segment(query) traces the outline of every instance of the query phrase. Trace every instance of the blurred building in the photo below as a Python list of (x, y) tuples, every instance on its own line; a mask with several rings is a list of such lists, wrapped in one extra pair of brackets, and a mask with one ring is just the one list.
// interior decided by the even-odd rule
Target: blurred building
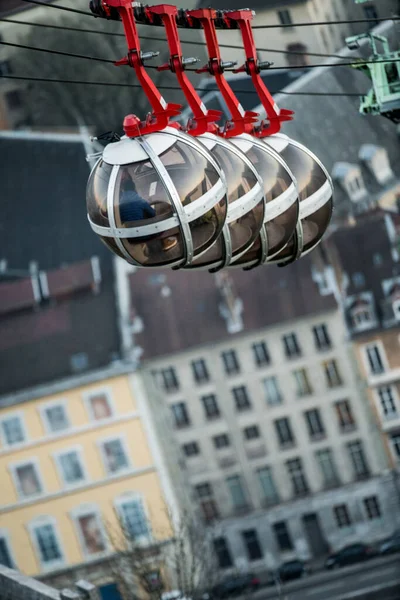
[(0, 265), (0, 465), (2, 488), (0, 504), (0, 562), (63, 587), (83, 577), (101, 586), (114, 584), (113, 574), (107, 568), (120, 519), (138, 543), (154, 546), (172, 536), (169, 514), (176, 518), (178, 513), (179, 477), (172, 484), (166, 461), (176, 462), (172, 445), (168, 457), (162, 456), (139, 376), (133, 372), (138, 364), (133, 353), (129, 359), (121, 359), (119, 324), (115, 295), (113, 257), (91, 232), (86, 219), (85, 188), (89, 171), (84, 152), (97, 149), (88, 147), (88, 134), (44, 134), (28, 132), (2, 132), (0, 139), (3, 220)]
[[(376, 2), (369, 2), (363, 5), (355, 5), (354, 0), (325, 0), (321, 3), (317, 0), (269, 0), (260, 2), (252, 2), (251, 7), (255, 12), (256, 26), (276, 25), (276, 28), (254, 30), (255, 39), (259, 58), (263, 60), (273, 60), (277, 66), (305, 66), (321, 62), (330, 55), (344, 46), (346, 37), (355, 33), (364, 32), (373, 27), (376, 23), (347, 23), (327, 25), (320, 24), (308, 27), (295, 26), (299, 23), (315, 23), (341, 21), (392, 16), (398, 9), (398, 0), (388, 0)], [(222, 31), (217, 35), (221, 44), (237, 44), (238, 50), (222, 50), (222, 55), (228, 60), (238, 60), (240, 65), (244, 60), (244, 52), (239, 50), (241, 46), (241, 36), (236, 31)], [(243, 8), (242, 4), (236, 0), (226, 5), (223, 0), (216, 0), (211, 6), (221, 9), (228, 8), (232, 10)], [(207, 0), (200, 0), (198, 7), (209, 7)], [(323, 56), (313, 56), (312, 53), (318, 53)], [(272, 52), (279, 49), (283, 54)]]
[(332, 234), (325, 245), (327, 256), (334, 266), (340, 292), (341, 304), (350, 338), (355, 346), (357, 361), (365, 383), (368, 398), (385, 446), (389, 465), (395, 475), (400, 476), (400, 269), (400, 205), (397, 213), (377, 208), (360, 215), (346, 226), (340, 228)]
[[(212, 528), (221, 568), (270, 568), (294, 556), (312, 559), (354, 540), (374, 540), (390, 533), (400, 513), (391, 476), (383, 474), (388, 464), (377, 427), (367, 402), (332, 281), (321, 279), (308, 258), (284, 269), (262, 269), (211, 276), (207, 273), (175, 273), (155, 274), (144, 269), (128, 275), (131, 298), (131, 311), (142, 321), (143, 329), (134, 336), (142, 351), (142, 373), (149, 393), (148, 400), (157, 416), (160, 435), (172, 425), (186, 463), (187, 483), (204, 519)], [(120, 295), (128, 293), (120, 279)]]

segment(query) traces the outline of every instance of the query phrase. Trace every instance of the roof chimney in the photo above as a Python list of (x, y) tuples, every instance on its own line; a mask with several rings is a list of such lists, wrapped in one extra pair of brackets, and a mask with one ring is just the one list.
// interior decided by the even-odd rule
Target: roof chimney
[(225, 271), (219, 271), (215, 276), (217, 288), (218, 288), (222, 297), (222, 301), (219, 305), (219, 311), (222, 317), (225, 319), (228, 333), (236, 333), (243, 330), (244, 326), (242, 318), (243, 308), (243, 302), (236, 294), (231, 276)]

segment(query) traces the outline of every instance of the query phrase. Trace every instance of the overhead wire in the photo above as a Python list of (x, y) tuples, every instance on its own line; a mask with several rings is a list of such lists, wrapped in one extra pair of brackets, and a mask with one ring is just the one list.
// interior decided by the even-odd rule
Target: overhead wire
[[(124, 34), (116, 32), (110, 32), (91, 29), (84, 29), (72, 27), (24, 21), (15, 19), (4, 18), (0, 18), (0, 21), (23, 25), (61, 30), (100, 35), (104, 35), (125, 38)], [(331, 54), (299, 51), (267, 48), (258, 48), (258, 51), (289, 55), (306, 56), (312, 56), (328, 58), (343, 58), (340, 54)], [(181, 40), (181, 44), (187, 44), (205, 47), (205, 42), (193, 40)], [(165, 38), (154, 36), (145, 36), (141, 35), (140, 38), (144, 40), (159, 41), (166, 42)], [(242, 47), (231, 44), (226, 44), (220, 43), (219, 47), (223, 48), (240, 50)]]
[[(329, 21), (291, 23), (289, 24), (273, 24), (252, 26), (253, 29), (282, 28), (289, 28), (310, 26), (331, 25), (359, 23), (375, 23), (390, 20), (396, 21), (400, 20), (400, 16), (394, 15), (392, 16), (361, 19), (353, 19)], [(94, 13), (53, 4), (49, 4), (41, 0), (22, 0), (25, 2), (29, 3), (66, 11), (98, 18)], [(148, 23), (140, 23), (145, 25)]]
[[(0, 41), (0, 43), (7, 46), (14, 47), (41, 52), (69, 57), (89, 60), (103, 62), (115, 65), (116, 60), (108, 59), (86, 55), (78, 54), (55, 50), (35, 47), (11, 42)], [(395, 59), (391, 59), (367, 60), (356, 58), (352, 62), (332, 63), (325, 63), (317, 64), (284, 66), (284, 68), (288, 70), (299, 69), (323, 68), (332, 67), (351, 66), (357, 63), (364, 64), (389, 63), (396, 62), (398, 61)], [(282, 70), (282, 67), (269, 66), (266, 70)], [(146, 68), (153, 68), (157, 69), (157, 66), (146, 65)], [(224, 70), (228, 72), (235, 72), (234, 68)], [(186, 69), (187, 71), (196, 72), (196, 69)]]
[[(143, 88), (138, 84), (111, 82), (99, 82), (83, 80), (71, 80), (36, 77), (32, 77), (12, 75), (1, 75), (0, 78), (21, 80), (25, 81), (68, 84), (91, 85), (111, 87)], [(309, 96), (326, 96), (359, 97), (363, 95), (362, 93), (355, 93), (337, 92), (333, 93), (319, 92), (293, 92), (279, 91), (274, 94), (294, 95)], [(219, 91), (218, 87), (207, 87), (205, 88), (197, 87), (196, 91), (207, 92)], [(175, 86), (161, 85), (157, 87), (161, 89), (181, 91), (181, 87)], [(245, 90), (237, 89), (234, 93), (247, 94), (256, 94), (256, 90)]]

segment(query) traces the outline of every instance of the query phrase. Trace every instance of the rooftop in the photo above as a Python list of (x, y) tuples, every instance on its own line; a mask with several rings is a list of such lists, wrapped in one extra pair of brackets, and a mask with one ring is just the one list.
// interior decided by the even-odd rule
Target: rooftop
[(85, 188), (89, 172), (82, 136), (26, 134), (9, 132), (0, 135), (0, 175), (2, 182), (2, 217), (0, 228), (2, 242), (0, 284), (3, 291), (0, 307), (0, 363), (3, 367), (0, 382), (0, 395), (6, 394), (78, 373), (82, 373), (108, 365), (116, 358), (119, 349), (113, 281), (112, 256), (91, 231), (86, 218)]

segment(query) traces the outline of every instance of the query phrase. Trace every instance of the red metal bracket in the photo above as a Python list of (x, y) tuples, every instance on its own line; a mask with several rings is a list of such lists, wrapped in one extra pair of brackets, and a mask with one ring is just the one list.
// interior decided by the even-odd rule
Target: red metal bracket
[(287, 109), (280, 109), (273, 99), (260, 75), (261, 68), (257, 57), (257, 53), (251, 23), (253, 16), (253, 11), (249, 9), (226, 11), (223, 12), (223, 18), (228, 27), (232, 23), (239, 27), (242, 36), (244, 48), (246, 56), (246, 63), (239, 68), (234, 70), (234, 72), (241, 72), (245, 71), (251, 78), (258, 95), (268, 117), (268, 122), (262, 122), (260, 126), (253, 131), (253, 135), (260, 137), (268, 136), (278, 132), (283, 121), (292, 120), (294, 112)]
[[(185, 60), (182, 55), (182, 51), (178, 31), (177, 22), (178, 10), (176, 6), (163, 4), (155, 6), (147, 6), (145, 9), (146, 15), (151, 17), (156, 15), (160, 17), (165, 28), (170, 54), (170, 58), (169, 62), (157, 68), (160, 70), (169, 70), (176, 74), (177, 79), (193, 113), (194, 118), (189, 121), (187, 127), (187, 132), (193, 136), (197, 136), (207, 132), (218, 133), (218, 127), (215, 123), (222, 117), (222, 111), (210, 110), (207, 109), (185, 73)], [(186, 59), (189, 64), (197, 61), (194, 59)]]
[[(148, 99), (153, 111), (147, 115), (146, 119), (142, 121), (134, 115), (128, 115), (124, 121), (124, 129), (127, 136), (132, 137), (163, 130), (169, 123), (169, 119), (180, 114), (182, 106), (178, 104), (171, 103), (167, 103), (145, 70), (144, 63), (144, 56), (141, 51), (139, 37), (137, 31), (134, 14), (134, 10), (132, 6), (132, 0), (101, 0), (101, 8), (108, 15), (111, 9), (116, 9), (118, 12), (123, 24), (128, 47), (128, 55), (115, 63), (116, 66), (128, 65), (134, 68), (137, 77)], [(157, 55), (150, 52), (149, 58)]]
[(258, 113), (250, 111), (245, 111), (226, 80), (223, 74), (227, 64), (222, 61), (216, 33), (215, 22), (217, 14), (214, 9), (196, 9), (185, 11), (190, 19), (197, 19), (202, 25), (205, 35), (209, 59), (208, 64), (202, 68), (197, 70), (197, 73), (208, 72), (215, 77), (219, 89), (227, 105), (231, 118), (226, 124), (224, 129), (221, 133), (226, 137), (231, 137), (239, 135), (243, 133), (250, 133), (253, 129), (255, 124), (258, 120)]

